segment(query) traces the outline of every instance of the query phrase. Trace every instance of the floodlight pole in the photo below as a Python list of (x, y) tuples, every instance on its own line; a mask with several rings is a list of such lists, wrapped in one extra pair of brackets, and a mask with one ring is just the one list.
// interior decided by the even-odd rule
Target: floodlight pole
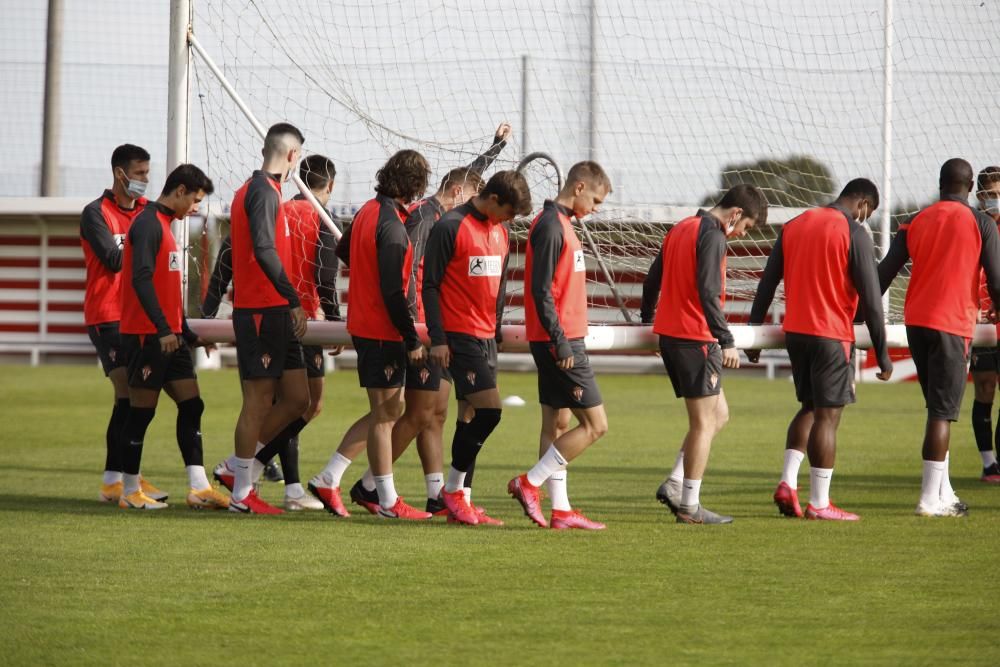
[[(189, 133), (189, 89), (190, 57), (187, 40), (187, 36), (191, 22), (191, 0), (170, 0), (170, 25), (168, 67), (168, 96), (167, 147), (164, 178), (177, 166), (188, 161)], [(189, 265), (188, 248), (190, 239), (189, 228), (189, 221), (186, 217), (180, 224), (182, 256), (181, 269), (183, 306), (186, 312), (188, 301)]]
[(49, 0), (48, 5), (43, 117), (43, 129), (40, 196), (57, 196), (59, 192), (59, 139), (61, 122), (61, 79), (63, 7), (63, 0)]
[[(893, 44), (894, 40), (893, 21), (893, 0), (884, 0), (884, 63), (883, 92), (884, 96), (882, 137), (883, 141), (882, 212), (880, 223), (880, 234), (879, 243), (880, 255), (884, 258), (888, 253), (891, 240), (892, 194), (892, 127), (893, 105)], [(888, 317), (889, 298), (888, 289), (883, 297), (883, 309)]]

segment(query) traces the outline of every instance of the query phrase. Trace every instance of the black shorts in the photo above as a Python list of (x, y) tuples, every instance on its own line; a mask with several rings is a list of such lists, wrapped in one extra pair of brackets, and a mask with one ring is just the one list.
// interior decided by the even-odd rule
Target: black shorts
[(132, 388), (154, 390), (159, 391), (168, 383), (176, 381), (197, 379), (190, 349), (182, 340), (179, 348), (168, 356), (162, 353), (158, 334), (137, 335), (124, 333), (121, 337), (123, 351), (128, 359), (128, 386)]
[(719, 395), (722, 388), (722, 356), (721, 347), (715, 342), (687, 340), (660, 336), (659, 343), (662, 360), (678, 398), (698, 398)]
[(95, 325), (89, 325), (86, 330), (96, 350), (105, 375), (109, 376), (110, 372), (118, 368), (126, 368), (128, 364), (127, 355), (122, 351), (118, 322), (108, 322)]
[(387, 341), (357, 337), (352, 337), (353, 346), (357, 354), (357, 368), (361, 387), (374, 389), (402, 387), (405, 381), (407, 362), (408, 358), (403, 341)]
[(538, 373), (538, 382), (539, 402), (554, 409), (569, 408), (578, 408), (585, 409), (600, 406), (603, 402), (589, 359), (583, 339), (574, 339), (569, 341), (573, 354), (574, 365), (572, 369), (566, 370), (560, 369), (557, 365), (555, 344), (540, 342), (530, 342), (530, 348)]
[(435, 392), (439, 391), (442, 380), (452, 385), (452, 377), (448, 369), (431, 363), (429, 359), (425, 364), (417, 366), (409, 365), (406, 372), (405, 385), (407, 391), (413, 390)]
[(321, 378), (325, 376), (325, 358), (323, 346), (303, 345), (302, 350), (305, 367), (308, 378)]
[(973, 347), (971, 353), (970, 370), (974, 373), (986, 372), (993, 373), (1000, 373), (1000, 352), (997, 347)]
[(266, 378), (280, 378), (286, 370), (299, 370), (305, 367), (301, 342), (294, 334), (290, 312), (287, 306), (261, 309), (234, 309), (232, 319), (236, 342), (238, 365), (241, 379), (246, 380)]
[(966, 384), (970, 344), (970, 340), (956, 335), (928, 328), (907, 325), (906, 330), (910, 351), (916, 367), (919, 381), (924, 395), (929, 418), (953, 421), (958, 419)]
[(452, 377), (457, 400), (464, 400), (467, 395), (497, 388), (497, 344), (494, 338), (482, 339), (466, 334), (446, 332), (451, 358), (449, 370)]
[(855, 402), (854, 364), (855, 348), (854, 343), (804, 334), (786, 333), (786, 348), (791, 362), (797, 400), (801, 403), (810, 403), (815, 407), (826, 408), (841, 407)]

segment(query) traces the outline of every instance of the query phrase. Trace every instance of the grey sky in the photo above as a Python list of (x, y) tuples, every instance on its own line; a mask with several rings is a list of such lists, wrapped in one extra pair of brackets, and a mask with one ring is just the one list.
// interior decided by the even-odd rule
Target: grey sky
[[(291, 0), (258, 4), (247, 0), (195, 0), (196, 32), (265, 124), (285, 119), (304, 127), (308, 149), (333, 156), (340, 172), (334, 201), (358, 203), (368, 197), (373, 173), (391, 150), (418, 143), (439, 173), (470, 160), (503, 118), (515, 124), (516, 140), (503, 156), (519, 158), (521, 129), (527, 124), (528, 149), (550, 151), (564, 167), (588, 155), (589, 0), (538, 3), (521, 0)], [(615, 200), (624, 203), (694, 203), (714, 187), (722, 164), (767, 156), (810, 154), (832, 167), (838, 185), (856, 175), (882, 178), (882, 0), (798, 1), (767, 0), (659, 2), (598, 0), (595, 157), (608, 167), (615, 181)], [(951, 156), (967, 157), (977, 169), (1000, 160), (1000, 148), (991, 121), (1000, 100), (1000, 81), (996, 67), (1000, 12), (995, 0), (896, 1), (894, 201), (924, 200), (934, 193), (938, 165)], [(154, 152), (154, 187), (162, 183), (166, 133), (167, 1), (66, 0), (61, 151), (64, 195), (92, 195), (107, 184), (110, 149), (125, 141), (142, 144)], [(8, 9), (0, 29), (0, 111), (7, 120), (0, 128), (5, 154), (0, 195), (36, 194), (40, 151), (46, 2), (38, 0)], [(259, 143), (200, 65), (193, 86), (191, 156), (229, 193), (258, 162)], [(522, 116), (521, 55), (529, 55), (528, 115)]]

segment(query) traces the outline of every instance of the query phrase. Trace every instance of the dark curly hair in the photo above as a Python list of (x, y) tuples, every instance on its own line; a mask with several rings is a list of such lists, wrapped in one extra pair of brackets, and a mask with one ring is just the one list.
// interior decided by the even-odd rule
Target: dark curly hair
[(408, 149), (404, 149), (394, 154), (378, 171), (376, 175), (377, 184), (375, 188), (376, 192), (383, 196), (408, 202), (413, 201), (424, 193), (427, 187), (430, 170), (429, 163), (423, 155), (416, 151)]

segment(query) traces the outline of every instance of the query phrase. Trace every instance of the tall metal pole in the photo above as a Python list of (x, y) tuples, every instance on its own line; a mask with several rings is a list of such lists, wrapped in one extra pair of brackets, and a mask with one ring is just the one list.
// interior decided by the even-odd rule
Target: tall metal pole
[[(893, 43), (894, 39), (893, 24), (893, 0), (884, 0), (884, 57), (883, 90), (884, 99), (883, 110), (883, 137), (882, 211), (880, 226), (879, 248), (881, 257), (885, 257), (888, 253), (891, 240), (892, 194), (892, 137), (893, 95)], [(889, 289), (883, 295), (883, 309), (887, 318), (889, 313)]]
[[(191, 21), (191, 0), (170, 0), (170, 26), (168, 64), (168, 102), (166, 171), (164, 177), (177, 166), (188, 161), (189, 133), (189, 87), (190, 59), (188, 41), (188, 33)], [(188, 305), (190, 221), (186, 218), (180, 223), (182, 256), (182, 288), (183, 302), (185, 311)]]
[(57, 196), (59, 192), (59, 151), (61, 92), (62, 31), (63, 0), (49, 0), (48, 7), (43, 119), (43, 134), (40, 191), (40, 196)]
[(521, 145), (522, 157), (529, 153), (528, 142), (528, 121), (529, 85), (528, 81), (529, 73), (529, 58), (528, 54), (523, 54), (521, 59)]
[(597, 107), (597, 84), (596, 51), (597, 23), (597, 0), (591, 0), (589, 16), (589, 93), (588, 116), (588, 159), (594, 160), (597, 152)]

